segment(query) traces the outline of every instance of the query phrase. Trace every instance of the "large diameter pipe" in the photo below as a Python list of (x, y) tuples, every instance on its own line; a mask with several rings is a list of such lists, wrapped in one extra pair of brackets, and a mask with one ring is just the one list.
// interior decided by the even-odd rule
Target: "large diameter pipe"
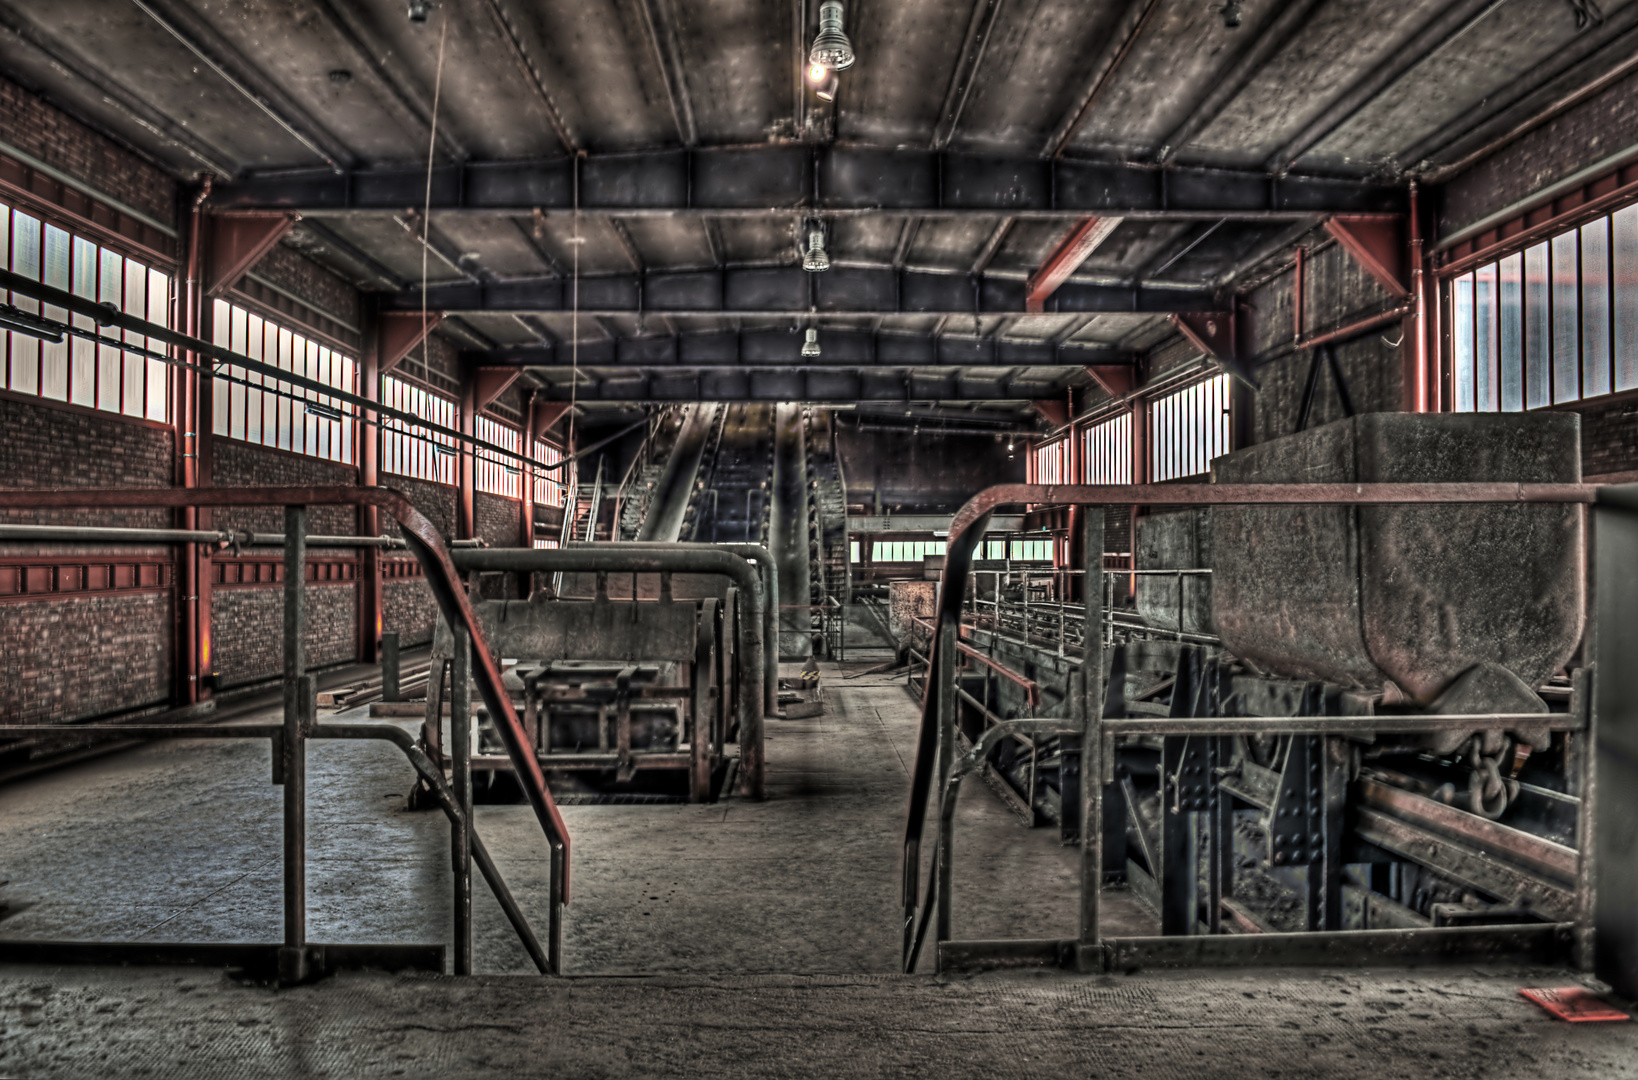
[[(221, 530), (193, 530), (0, 524), (0, 540), (99, 543), (161, 544), (172, 543), (201, 543), (228, 546), (285, 546), (285, 534)], [(311, 535), (306, 538), (307, 547), (405, 547), (404, 540), (389, 536), (337, 536)]]
[(660, 548), (647, 549), (627, 542), (553, 550), (516, 548), (460, 549), (449, 552), (452, 563), (459, 571), (655, 573), (692, 573), (715, 574), (730, 578), (748, 599), (750, 610), (742, 622), (739, 664), (741, 685), (752, 690), (739, 696), (741, 764), (744, 775), (743, 793), (756, 799), (764, 795), (762, 687), (764, 664), (763, 614), (757, 574), (745, 558), (708, 544), (698, 549), (680, 550)]
[[(723, 550), (752, 561), (757, 567), (763, 584), (763, 634), (765, 643), (777, 642), (780, 605), (777, 566), (769, 549), (759, 544), (739, 542), (707, 543), (652, 541), (620, 541), (595, 543), (571, 542), (570, 548), (596, 547), (612, 549), (675, 550)], [(777, 648), (764, 648), (764, 714), (773, 718), (779, 716), (778, 697), (778, 674), (779, 654)]]

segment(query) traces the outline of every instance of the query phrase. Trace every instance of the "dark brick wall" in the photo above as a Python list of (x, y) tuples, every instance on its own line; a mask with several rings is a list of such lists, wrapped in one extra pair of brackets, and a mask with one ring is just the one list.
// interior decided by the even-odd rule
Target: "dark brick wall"
[(1500, 210), (1604, 158), (1638, 142), (1638, 74), (1633, 74), (1452, 178), (1439, 192), (1439, 232), (1444, 236)]
[(157, 166), (44, 101), (17, 84), (0, 77), (0, 121), (6, 141), (55, 168), (161, 222), (175, 225), (177, 182)]
[[(212, 479), (215, 486), (356, 486), (358, 472), (354, 467), (295, 453), (221, 437), (213, 439)], [(213, 512), (213, 524), (219, 528), (272, 532), (283, 532), (283, 510), (276, 507), (221, 508)], [(314, 506), (309, 511), (309, 533), (324, 535), (352, 535), (356, 533), (357, 510), (350, 506)]]
[[(278, 676), (282, 669), (283, 587), (220, 588), (212, 593), (212, 668), (226, 686)], [(310, 584), (307, 593), (307, 663), (312, 668), (357, 660), (357, 585), (349, 584)]]
[(864, 430), (846, 424), (837, 426), (836, 445), (848, 486), (848, 502), (858, 502), (868, 491), (879, 490), (884, 510), (919, 508), (919, 512), (952, 512), (979, 490), (994, 484), (1025, 481), (1026, 448), (1021, 442), (1010, 460), (1005, 443), (987, 436), (952, 436), (934, 439), (916, 437), (909, 431)]
[(477, 535), (493, 546), (504, 547), (515, 547), (519, 545), (521, 525), (521, 503), (517, 500), (484, 492), (475, 492), (474, 505)]
[[(397, 490), (406, 496), (415, 508), (428, 517), (445, 541), (454, 537), (457, 517), (457, 488), (429, 481), (385, 473), (381, 478), (381, 486)], [(388, 518), (382, 522), (389, 533), (396, 536), (402, 534), (397, 522)]]
[(383, 631), (398, 631), (402, 647), (430, 642), (438, 616), (438, 609), (429, 586), (422, 580), (385, 581), (383, 591)]
[[(0, 487), (9, 488), (157, 488), (170, 486), (173, 473), (173, 431), (163, 426), (79, 408), (43, 403), (0, 394)], [(0, 511), (0, 521), (138, 527), (169, 527), (169, 511), (160, 510), (74, 510)]]
[[(174, 598), (169, 592), (144, 593), (61, 599), (31, 599), (0, 604), (0, 722), (16, 723), (73, 721), (168, 700), (173, 670)], [(172, 477), (172, 431), (154, 424), (0, 395), (0, 488), (163, 488)], [(168, 527), (168, 510), (66, 510), (0, 512), (0, 521), (138, 527)], [(170, 548), (26, 543), (0, 545), (6, 554), (66, 554), (118, 550), (127, 553), (168, 553)]]
[(160, 592), (126, 595), (107, 595), (63, 601), (21, 601), (0, 606), (0, 723), (51, 723), (72, 721), (169, 701), (173, 667), (173, 596)]
[(361, 325), (361, 305), (359, 292), (354, 286), (298, 252), (283, 245), (276, 245), (253, 267), (256, 273), (355, 327)]
[(1629, 399), (1585, 404), (1574, 409), (1581, 414), (1582, 469), (1584, 477), (1638, 470), (1638, 400)]

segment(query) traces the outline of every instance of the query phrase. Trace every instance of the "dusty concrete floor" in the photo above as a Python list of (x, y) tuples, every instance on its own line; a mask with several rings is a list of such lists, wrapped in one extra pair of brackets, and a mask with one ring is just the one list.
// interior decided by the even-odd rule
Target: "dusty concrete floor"
[[(506, 1070), (577, 1076), (1017, 1075), (1486, 1077), (1638, 1075), (1638, 1030), (1629, 1024), (1571, 1026), (1550, 1020), (1516, 997), (1519, 986), (1570, 983), (1568, 974), (1503, 970), (1085, 977), (996, 975), (953, 981), (897, 976), (897, 858), (917, 712), (897, 679), (840, 677), (827, 669), (828, 714), (768, 725), (769, 800), (704, 806), (566, 806), (575, 846), (575, 893), (565, 919), (566, 981), (538, 978), (481, 883), (474, 896), (479, 979), (353, 975), (278, 993), (205, 970), (0, 967), (0, 1075), (471, 1075)], [(280, 936), (279, 790), (270, 784), (265, 744), (204, 741), (153, 745), (0, 790), (6, 938), (274, 941)], [(310, 753), (310, 939), (317, 941), (443, 941), (448, 934), (447, 826), (441, 816), (402, 810), (411, 772), (386, 744), (315, 744)], [(1075, 853), (1056, 844), (1051, 830), (1024, 831), (994, 797), (975, 784), (958, 811), (956, 933), (964, 938), (1073, 936)], [(531, 916), (543, 927), (543, 843), (527, 807), (480, 806), (477, 825)], [(1149, 914), (1123, 894), (1109, 895), (1106, 933), (1153, 933)]]

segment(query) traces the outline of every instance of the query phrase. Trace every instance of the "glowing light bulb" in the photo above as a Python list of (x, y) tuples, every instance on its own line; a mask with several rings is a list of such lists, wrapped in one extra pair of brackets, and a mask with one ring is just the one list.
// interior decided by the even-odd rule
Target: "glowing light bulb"
[(827, 74), (827, 70), (822, 64), (812, 64), (808, 70), (807, 74), (810, 81), (816, 83), (820, 83), (824, 81)]

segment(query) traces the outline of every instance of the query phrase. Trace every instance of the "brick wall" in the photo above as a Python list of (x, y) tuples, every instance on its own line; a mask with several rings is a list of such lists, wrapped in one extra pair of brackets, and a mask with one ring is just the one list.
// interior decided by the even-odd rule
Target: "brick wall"
[(361, 324), (361, 304), (359, 292), (354, 286), (298, 252), (281, 244), (273, 247), (254, 267), (256, 273), (355, 327)]
[(68, 722), (169, 701), (173, 668), (173, 597), (165, 591), (138, 594), (94, 596), (71, 600), (9, 602), (0, 608), (0, 722), (17, 724)]
[[(282, 670), (283, 588), (258, 586), (216, 589), (212, 596), (212, 667), (225, 686), (278, 676)], [(320, 667), (356, 660), (357, 585), (351, 584), (310, 584), (307, 591), (308, 616), (306, 641), (308, 667)]]
[[(358, 472), (354, 467), (287, 451), (252, 444), (222, 437), (213, 439), (212, 480), (215, 486), (356, 486)], [(213, 512), (213, 525), (218, 528), (271, 532), (283, 532), (283, 509), (276, 507), (220, 508)], [(314, 535), (355, 535), (357, 512), (353, 506), (314, 506), (309, 511), (308, 531)]]
[(0, 77), (0, 109), (6, 142), (101, 192), (164, 223), (175, 225), (177, 182), (156, 165), (53, 106), (12, 81)]
[[(11, 600), (0, 606), (0, 723), (65, 722), (166, 701), (172, 691), (174, 599), (169, 591)], [(162, 426), (79, 409), (0, 395), (0, 488), (159, 488), (169, 486), (172, 473), (172, 432)], [(1, 521), (129, 527), (168, 527), (169, 510), (65, 510), (0, 512)], [(10, 555), (63, 555), (105, 552), (169, 554), (169, 547), (0, 543), (0, 552)]]
[(1629, 399), (1587, 403), (1573, 407), (1582, 417), (1581, 427), (1582, 475), (1592, 476), (1638, 470), (1638, 400)]
[(402, 646), (428, 643), (431, 639), (439, 613), (429, 585), (420, 580), (385, 581), (383, 591), (383, 632), (399, 632)]
[(519, 545), (521, 525), (521, 503), (517, 500), (485, 492), (476, 492), (474, 496), (474, 508), (477, 535), (493, 546), (504, 547), (515, 547)]
[[(455, 536), (457, 516), (457, 488), (434, 482), (391, 474), (383, 474), (380, 481), (381, 486), (397, 490), (408, 498), (412, 505), (428, 518), (446, 541)], [(388, 518), (382, 524), (391, 535), (401, 535), (401, 531), (396, 521)]]

